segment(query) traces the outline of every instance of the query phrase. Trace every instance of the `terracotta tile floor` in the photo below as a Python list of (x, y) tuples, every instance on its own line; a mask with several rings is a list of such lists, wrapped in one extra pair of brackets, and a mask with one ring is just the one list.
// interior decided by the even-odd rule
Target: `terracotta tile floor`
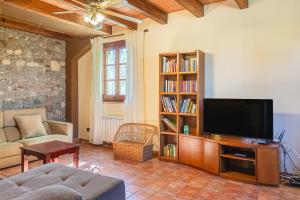
[[(94, 146), (87, 144), (82, 144), (80, 152), (80, 169), (88, 170), (111, 176), (118, 177), (124, 180), (126, 185), (126, 195), (128, 200), (141, 200), (145, 199), (156, 200), (209, 200), (213, 199), (220, 200), (250, 200), (254, 199), (263, 200), (277, 200), (281, 199), (292, 200), (300, 199), (300, 189), (291, 188), (282, 186), (277, 188), (251, 185), (227, 180), (187, 166), (171, 163), (161, 162), (156, 159), (142, 163), (127, 161), (117, 161), (113, 159), (112, 148)], [(0, 170), (0, 175), (9, 176), (20, 173), (20, 166)], [(64, 156), (60, 158), (59, 162), (66, 164), (71, 165), (71, 156)], [(30, 167), (41, 165), (40, 161), (30, 163)]]

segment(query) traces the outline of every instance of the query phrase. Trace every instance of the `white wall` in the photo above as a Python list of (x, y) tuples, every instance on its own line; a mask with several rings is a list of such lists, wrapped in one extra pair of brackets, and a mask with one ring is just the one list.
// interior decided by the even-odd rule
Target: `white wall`
[(89, 138), (89, 133), (86, 129), (90, 127), (90, 122), (89, 118), (90, 114), (90, 103), (91, 85), (91, 81), (92, 75), (91, 71), (92, 59), (92, 53), (93, 52), (89, 51), (87, 53), (78, 60), (78, 118), (79, 126), (78, 124), (79, 130), (79, 138), (88, 140)]
[[(162, 25), (147, 19), (142, 28), (146, 28), (150, 31), (146, 33), (145, 40), (145, 101), (146, 119), (148, 123), (158, 124), (158, 55), (162, 52), (194, 50), (199, 49), (206, 52), (206, 97), (225, 98), (274, 98), (275, 132), (286, 129), (287, 133), (285, 141), (300, 150), (300, 104), (300, 7), (300, 0), (250, 0), (250, 8), (243, 10), (238, 9), (234, 0), (229, 0), (222, 3), (211, 4), (205, 7), (205, 18), (196, 18), (186, 11), (169, 14), (169, 21), (167, 25)], [(121, 30), (115, 29), (115, 34)]]

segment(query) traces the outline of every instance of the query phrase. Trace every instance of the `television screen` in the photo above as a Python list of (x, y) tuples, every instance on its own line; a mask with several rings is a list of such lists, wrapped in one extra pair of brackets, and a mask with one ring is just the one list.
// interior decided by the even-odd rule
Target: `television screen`
[(245, 99), (204, 99), (204, 132), (206, 133), (217, 134), (232, 135), (244, 137), (263, 139), (273, 139), (273, 100)]

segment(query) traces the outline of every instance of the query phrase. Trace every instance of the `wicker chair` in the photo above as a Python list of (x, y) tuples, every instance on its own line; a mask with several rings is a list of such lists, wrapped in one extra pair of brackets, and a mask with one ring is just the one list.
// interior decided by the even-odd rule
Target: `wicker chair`
[(117, 131), (113, 140), (113, 147), (114, 155), (115, 159), (128, 159), (136, 161), (144, 161), (152, 158), (153, 145), (152, 141), (154, 135), (158, 133), (158, 131), (156, 127), (152, 125), (135, 123), (125, 123), (119, 127)]

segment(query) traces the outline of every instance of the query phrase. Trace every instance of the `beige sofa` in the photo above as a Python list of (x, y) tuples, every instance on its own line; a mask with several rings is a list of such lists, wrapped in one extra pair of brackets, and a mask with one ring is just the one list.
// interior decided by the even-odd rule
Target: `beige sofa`
[[(46, 112), (45, 108), (32, 108), (34, 109), (12, 110), (0, 111), (0, 169), (20, 164), (21, 162), (21, 155), (20, 147), (25, 146), (46, 142), (56, 140), (68, 142), (72, 142), (73, 138), (73, 127), (71, 123), (52, 121), (46, 119)], [(21, 136), (14, 119), (14, 116), (19, 115), (29, 115), (32, 114), (40, 114), (45, 128), (47, 132), (46, 136), (35, 137), (33, 138), (21, 139)], [(37, 158), (31, 157), (30, 160), (33, 160)]]

